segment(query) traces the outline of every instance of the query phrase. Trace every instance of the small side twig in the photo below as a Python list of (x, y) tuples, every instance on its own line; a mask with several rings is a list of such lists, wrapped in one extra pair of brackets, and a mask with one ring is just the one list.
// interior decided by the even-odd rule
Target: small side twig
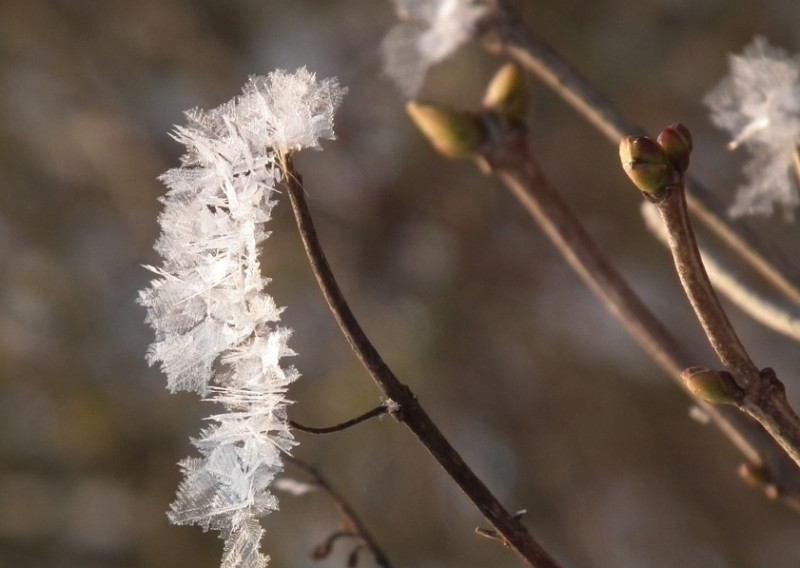
[(424, 410), (411, 390), (396, 377), (367, 337), (351, 310), (338, 285), (319, 241), (307, 203), (299, 174), (293, 169), (291, 157), (286, 155), (283, 167), (286, 187), (301, 237), (315, 277), (336, 321), (351, 347), (373, 380), (386, 396), (397, 404), (397, 410), (392, 415), (407, 426), (494, 528), (501, 534), (506, 544), (531, 566), (537, 568), (558, 568), (558, 564), (527, 530), (500, 502), (457, 452)]
[(349, 428), (372, 418), (382, 416), (388, 413), (392, 412), (393, 406), (389, 404), (385, 403), (368, 411), (342, 423), (327, 427), (311, 427), (302, 425), (293, 420), (288, 421), (291, 427), (304, 432), (314, 434), (325, 434), (338, 432)]

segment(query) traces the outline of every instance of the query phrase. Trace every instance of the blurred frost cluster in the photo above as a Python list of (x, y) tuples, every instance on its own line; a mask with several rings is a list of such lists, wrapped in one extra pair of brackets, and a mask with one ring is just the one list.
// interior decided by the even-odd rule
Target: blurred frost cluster
[(711, 118), (715, 124), (731, 133), (732, 139), (729, 145), (731, 149), (743, 146), (750, 152), (750, 158), (743, 170), (748, 180), (739, 190), (730, 212), (734, 216), (753, 214), (770, 215), (778, 206), (789, 220), (798, 204), (798, 147), (800, 143), (800, 58), (789, 56), (785, 50), (770, 46), (764, 37), (757, 37), (744, 50), (743, 54), (730, 56), (731, 74), (708, 94), (705, 100), (711, 111)]
[(413, 97), (421, 87), (428, 68), (452, 55), (459, 47), (471, 38), (477, 22), (487, 11), (485, 6), (476, 4), (471, 0), (395, 0), (396, 12), (400, 21), (385, 37), (383, 43), (383, 51), (386, 73), (408, 97)]

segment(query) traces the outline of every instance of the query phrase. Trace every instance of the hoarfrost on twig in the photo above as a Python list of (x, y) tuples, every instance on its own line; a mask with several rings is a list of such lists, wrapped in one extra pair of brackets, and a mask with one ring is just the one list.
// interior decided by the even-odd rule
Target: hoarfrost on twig
[(171, 522), (217, 530), (225, 541), (222, 568), (264, 568), (269, 558), (258, 551), (263, 531), (257, 518), (279, 507), (269, 488), (283, 468), (281, 453), (290, 451), (295, 443), (287, 424), (285, 391), (299, 375), (293, 367), (281, 364), (284, 358), (295, 354), (286, 344), (292, 331), (277, 325), (282, 311), (266, 291), (268, 280), (261, 275), (258, 246), (269, 236), (263, 225), (269, 220), (285, 154), (305, 148), (319, 148), (320, 138), (334, 139), (333, 115), (345, 92), (334, 79), (319, 81), (304, 68), (292, 73), (277, 71), (265, 76), (251, 77), (240, 96), (210, 111), (187, 111), (188, 125), (175, 128), (173, 137), (187, 147), (180, 166), (160, 176), (168, 189), (159, 221), (163, 230), (155, 246), (162, 258), (162, 266), (150, 268), (157, 276), (139, 296), (139, 302), (147, 308), (147, 320), (156, 335), (147, 355), (150, 364), (159, 362), (172, 391), (192, 390), (223, 406), (224, 411), (209, 417), (212, 422), (193, 443), (201, 455), (181, 461), (184, 477), (169, 513)]

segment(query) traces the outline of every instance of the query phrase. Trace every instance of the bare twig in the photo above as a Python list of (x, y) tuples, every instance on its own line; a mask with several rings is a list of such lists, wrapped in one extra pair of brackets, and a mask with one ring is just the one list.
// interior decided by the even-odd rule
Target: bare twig
[(346, 530), (341, 533), (336, 533), (328, 540), (331, 542), (340, 535), (357, 535), (374, 556), (376, 564), (382, 568), (391, 568), (391, 563), (383, 550), (377, 543), (371, 533), (343, 496), (331, 486), (327, 480), (317, 469), (302, 461), (291, 457), (286, 457), (288, 461), (303, 471), (313, 479), (314, 484), (321, 488), (332, 499), (344, 521)]
[[(492, 51), (505, 53), (547, 84), (609, 139), (615, 146), (623, 136), (644, 134), (644, 129), (631, 120), (548, 45), (534, 34), (526, 25), (511, 0), (491, 0), (496, 9), (494, 17), (487, 20), (486, 31), (487, 45)], [(733, 250), (790, 300), (800, 306), (800, 278), (795, 267), (788, 264), (776, 251), (769, 247), (746, 225), (729, 219), (723, 206), (711, 192), (694, 180), (688, 180), (686, 187), (690, 193), (687, 198), (694, 214)]]
[(540, 568), (557, 568), (558, 564), (530, 534), (520, 522), (504, 508), (482, 481), (478, 478), (444, 436), (419, 403), (409, 387), (399, 381), (364, 333), (340, 290), (317, 237), (299, 176), (293, 169), (290, 157), (286, 157), (284, 170), (287, 190), (303, 243), (315, 276), (334, 317), (350, 345), (374, 381), (387, 397), (397, 404), (397, 409), (392, 415), (408, 427), (503, 538), (506, 545), (516, 551), (530, 566)]

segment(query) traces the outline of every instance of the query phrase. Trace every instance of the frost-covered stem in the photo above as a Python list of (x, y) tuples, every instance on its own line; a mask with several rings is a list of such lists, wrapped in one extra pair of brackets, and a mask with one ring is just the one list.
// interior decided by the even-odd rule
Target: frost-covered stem
[[(487, 44), (490, 50), (507, 54), (550, 87), (600, 131), (615, 145), (626, 135), (639, 135), (644, 133), (644, 129), (631, 120), (575, 69), (556, 51), (535, 35), (525, 24), (511, 0), (491, 0), (496, 6), (494, 17), (486, 20)], [(693, 213), (747, 263), (761, 274), (789, 299), (800, 305), (800, 277), (745, 224), (728, 219), (725, 208), (710, 191), (694, 180), (688, 180), (688, 201)]]
[(517, 518), (507, 511), (482, 481), (478, 478), (444, 436), (419, 403), (411, 390), (396, 377), (367, 337), (348, 305), (331, 270), (317, 236), (305, 197), (301, 179), (293, 169), (290, 160), (286, 163), (286, 186), (300, 234), (314, 274), (335, 319), (351, 347), (374, 381), (386, 396), (398, 405), (393, 415), (407, 426), (503, 538), (506, 545), (513, 549), (531, 566), (537, 568), (558, 568), (558, 564), (530, 534)]
[(667, 231), (669, 245), (681, 283), (708, 339), (720, 360), (743, 391), (743, 399), (736, 405), (759, 422), (768, 431), (795, 462), (800, 466), (800, 419), (789, 405), (783, 386), (771, 370), (759, 371), (739, 339), (711, 285), (700, 255), (690, 220), (683, 187), (677, 186), (665, 191), (656, 203)]
[[(692, 364), (692, 360), (680, 344), (619, 274), (551, 185), (530, 153), (521, 132), (502, 134), (502, 129), (492, 129), (497, 135), (483, 150), (493, 172), (521, 203), (588, 287), (604, 302), (608, 309), (626, 328), (648, 354), (654, 359), (681, 388), (686, 389), (680, 377), (681, 371)], [(765, 465), (778, 489), (778, 497), (791, 508), (800, 511), (800, 473), (786, 454), (765, 431), (734, 408), (707, 404), (697, 400), (720, 430), (751, 462)]]
[(332, 500), (348, 529), (348, 533), (356, 535), (361, 539), (372, 554), (377, 565), (382, 568), (391, 568), (392, 565), (387, 555), (363, 522), (347, 501), (327, 480), (316, 468), (296, 458), (288, 457), (287, 461), (303, 471), (313, 479), (313, 483), (323, 490)]

